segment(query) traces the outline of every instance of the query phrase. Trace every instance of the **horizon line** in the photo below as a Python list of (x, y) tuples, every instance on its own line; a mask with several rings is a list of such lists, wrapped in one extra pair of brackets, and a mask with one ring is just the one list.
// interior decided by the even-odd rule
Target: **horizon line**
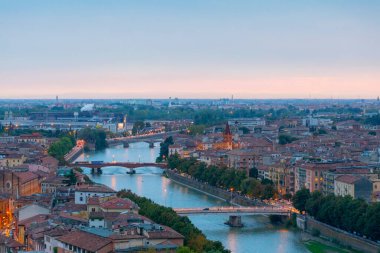
[[(197, 98), (191, 97), (187, 98), (175, 97), (171, 97), (151, 98), (147, 97), (143, 98), (116, 98), (118, 97), (112, 98), (84, 98), (86, 97), (78, 98), (73, 97), (63, 98), (58, 98), (58, 100), (114, 100), (176, 100), (174, 99), (183, 100), (220, 100), (225, 99), (232, 100), (378, 100), (378, 97), (374, 98), (365, 97), (361, 98), (362, 97), (342, 98), (307, 98), (303, 97), (299, 98), (290, 97), (280, 98), (232, 98), (227, 97), (213, 98)], [(57, 98), (42, 98), (44, 97), (36, 98), (18, 98), (14, 97), (10, 98), (4, 98), (0, 97), (0, 100), (56, 100)]]

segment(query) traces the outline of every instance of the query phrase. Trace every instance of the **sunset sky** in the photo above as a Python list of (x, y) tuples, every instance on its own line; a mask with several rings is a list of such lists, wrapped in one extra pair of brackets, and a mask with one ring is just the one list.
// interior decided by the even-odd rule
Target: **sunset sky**
[(0, 0), (0, 98), (53, 98), (57, 95), (62, 98), (165, 98), (169, 97), (190, 98), (217, 98), (234, 96), (238, 98), (374, 98), (380, 95), (380, 1), (368, 0), (277, 0), (243, 0), (149, 0), (71, 0), (62, 1)]

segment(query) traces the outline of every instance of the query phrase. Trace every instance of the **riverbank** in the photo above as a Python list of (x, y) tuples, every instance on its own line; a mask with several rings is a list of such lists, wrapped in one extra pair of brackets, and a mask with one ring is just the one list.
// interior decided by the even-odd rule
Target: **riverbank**
[[(273, 253), (277, 252), (310, 253), (305, 246), (300, 240), (299, 233), (291, 229), (286, 229), (281, 226), (273, 226), (268, 217), (260, 216), (243, 216), (244, 228), (232, 228), (224, 224), (227, 217), (224, 215), (192, 215), (187, 217), (208, 239), (222, 242), (225, 247), (229, 249), (234, 253), (244, 253), (248, 252), (257, 253)], [(148, 198), (162, 206), (177, 208), (190, 208), (220, 206), (226, 205), (225, 201), (189, 187), (162, 175), (162, 169), (148, 167), (139, 169), (135, 175), (128, 175), (124, 168), (110, 167), (105, 169), (103, 175), (92, 175), (90, 170), (85, 168), (84, 173), (88, 175), (91, 180), (97, 183), (104, 184), (118, 191), (127, 188), (138, 195)], [(92, 160), (110, 161), (114, 160), (136, 162), (140, 160), (144, 162), (153, 162), (160, 152), (158, 147), (151, 149), (147, 143), (134, 143), (127, 149), (121, 147), (111, 147), (101, 151), (91, 152), (83, 154), (78, 158), (78, 161)], [(170, 220), (170, 215), (164, 218)]]
[(147, 217), (157, 223), (170, 227), (180, 233), (185, 237), (185, 246), (189, 247), (192, 251), (202, 253), (212, 252), (225, 253), (230, 253), (230, 250), (225, 249), (220, 241), (214, 241), (210, 240), (197, 228), (193, 225), (189, 219), (179, 216), (172, 208), (163, 206), (156, 203), (149, 199), (135, 194), (130, 191), (122, 190), (117, 193), (118, 197), (125, 198), (129, 199), (135, 203), (140, 207), (139, 214)]
[[(326, 251), (328, 252), (355, 252), (376, 253), (380, 252), (380, 245), (377, 243), (369, 240), (349, 233), (343, 230), (333, 227), (321, 222), (317, 221), (310, 217), (305, 217), (298, 215), (297, 221), (298, 220), (297, 224), (299, 224), (302, 219), (303, 225), (299, 226), (303, 228), (303, 235), (302, 240), (306, 242), (306, 243), (310, 240), (319, 242), (328, 246), (333, 247), (344, 248), (340, 251)], [(316, 233), (316, 236), (312, 235)], [(325, 251), (319, 251), (324, 253)], [(318, 252), (318, 251), (311, 251), (314, 252)]]
[(230, 204), (234, 205), (245, 206), (258, 206), (265, 205), (261, 202), (257, 201), (246, 198), (235, 193), (232, 193), (228, 191), (212, 186), (202, 182), (197, 181), (194, 179), (187, 176), (182, 175), (172, 170), (168, 169), (164, 171), (167, 177), (175, 182), (203, 193), (225, 201)]
[(75, 161), (84, 151), (84, 149), (85, 148), (76, 146), (74, 147), (70, 150), (70, 152), (65, 155), (64, 156), (65, 161), (69, 163), (71, 163)]
[[(186, 247), (189, 247), (192, 251), (190, 252), (199, 253), (215, 252), (222, 253), (231, 253), (231, 251), (225, 248), (221, 242), (216, 240), (211, 240), (189, 220), (188, 217), (183, 217), (177, 214), (173, 209), (173, 208), (161, 205), (146, 197), (138, 195), (130, 190), (122, 189), (117, 192), (117, 196), (121, 198), (128, 198), (139, 206), (139, 214), (151, 219), (153, 222), (167, 226), (173, 229), (185, 237), (184, 243)], [(97, 183), (90, 179), (88, 180), (92, 183)]]

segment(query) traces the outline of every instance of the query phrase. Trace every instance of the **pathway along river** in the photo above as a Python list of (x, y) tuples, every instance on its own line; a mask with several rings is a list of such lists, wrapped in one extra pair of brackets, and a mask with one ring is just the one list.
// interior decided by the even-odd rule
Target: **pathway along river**
[[(196, 226), (203, 231), (207, 238), (221, 241), (224, 245), (234, 253), (304, 253), (309, 252), (300, 241), (299, 234), (295, 232), (283, 228), (279, 228), (271, 225), (268, 218), (264, 216), (244, 216), (242, 220), (245, 226), (242, 228), (231, 228), (223, 223), (229, 218), (223, 215), (216, 215), (198, 216), (194, 215), (189, 217)], [(95, 182), (104, 184), (116, 190), (119, 190), (124, 188), (129, 189), (141, 196), (147, 197), (160, 204), (176, 208), (185, 207), (207, 207), (225, 205), (227, 204), (223, 201), (199, 192), (172, 181), (167, 178), (162, 176), (162, 170), (154, 167), (146, 167), (136, 169), (136, 174), (132, 175), (126, 174), (127, 169), (120, 167), (108, 167), (103, 169), (103, 175), (91, 175), (91, 169), (84, 169), (84, 171)], [(76, 161), (103, 161), (107, 162), (116, 161), (145, 162), (154, 162), (159, 152), (159, 145), (157, 144), (155, 148), (149, 148), (148, 143), (135, 143), (126, 148), (120, 146), (108, 148), (106, 150), (98, 152), (89, 152), (81, 155)]]

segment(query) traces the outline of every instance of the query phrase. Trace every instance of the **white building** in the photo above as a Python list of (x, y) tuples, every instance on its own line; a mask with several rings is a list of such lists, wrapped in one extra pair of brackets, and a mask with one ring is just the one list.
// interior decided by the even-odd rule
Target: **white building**
[(75, 204), (87, 204), (88, 198), (93, 197), (101, 197), (116, 196), (116, 191), (106, 186), (102, 185), (83, 185), (77, 187), (75, 193)]

